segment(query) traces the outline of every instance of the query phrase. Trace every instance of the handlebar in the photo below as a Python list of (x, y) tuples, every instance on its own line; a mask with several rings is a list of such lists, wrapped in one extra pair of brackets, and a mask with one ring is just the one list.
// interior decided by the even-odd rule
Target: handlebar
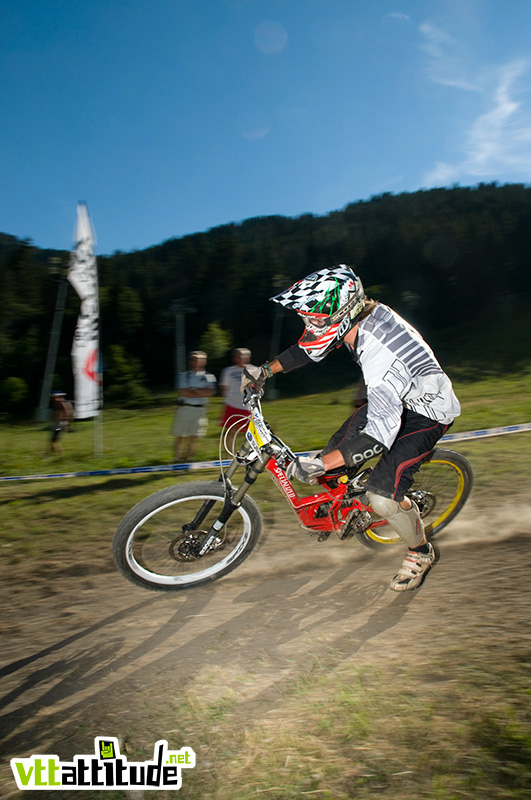
[(264, 394), (264, 389), (253, 385), (253, 388), (246, 387), (243, 392), (243, 401), (244, 405), (253, 407), (257, 405)]
[(259, 453), (266, 443), (270, 447), (274, 447), (275, 452), (275, 456), (281, 468), (285, 468), (285, 466), (295, 459), (295, 455), (291, 449), (281, 438), (274, 434), (266, 420), (264, 419), (260, 401), (264, 394), (264, 388), (251, 384), (242, 392), (244, 405), (248, 407), (255, 412), (250, 423), (258, 427), (259, 438), (258, 451)]

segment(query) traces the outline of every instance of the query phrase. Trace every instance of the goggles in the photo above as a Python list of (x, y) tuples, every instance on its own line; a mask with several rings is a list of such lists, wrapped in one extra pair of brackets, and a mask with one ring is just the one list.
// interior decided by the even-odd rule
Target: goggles
[(303, 312), (297, 312), (303, 321), (307, 329), (312, 330), (312, 329), (321, 331), (330, 326), (332, 322), (331, 317), (325, 314), (311, 314)]

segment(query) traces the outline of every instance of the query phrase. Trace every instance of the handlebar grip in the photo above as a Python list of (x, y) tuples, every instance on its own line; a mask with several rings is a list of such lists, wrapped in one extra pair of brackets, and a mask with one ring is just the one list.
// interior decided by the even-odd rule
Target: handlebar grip
[(249, 384), (245, 389), (243, 393), (243, 401), (244, 405), (248, 405), (254, 400), (252, 399), (258, 400), (263, 396), (264, 392), (263, 387), (259, 387), (253, 384)]

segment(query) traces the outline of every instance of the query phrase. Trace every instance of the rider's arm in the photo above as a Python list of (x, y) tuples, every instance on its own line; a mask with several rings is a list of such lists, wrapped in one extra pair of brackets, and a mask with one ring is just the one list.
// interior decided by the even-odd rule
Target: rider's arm
[[(278, 372), (282, 372), (286, 373), (309, 364), (313, 363), (311, 358), (307, 355), (305, 351), (300, 348), (298, 344), (294, 344), (280, 354), (271, 362), (268, 363), (273, 373)], [(274, 364), (279, 366), (273, 368)]]
[(274, 358), (258, 367), (254, 365), (248, 365), (243, 368), (242, 377), (240, 386), (242, 393), (251, 386), (262, 389), (267, 379), (280, 372), (287, 372), (310, 363), (311, 359), (304, 354), (296, 344)]
[(274, 374), (281, 372), (283, 372), (283, 367), (277, 357), (272, 360), (265, 362), (263, 366), (268, 374), (268, 377), (270, 377)]

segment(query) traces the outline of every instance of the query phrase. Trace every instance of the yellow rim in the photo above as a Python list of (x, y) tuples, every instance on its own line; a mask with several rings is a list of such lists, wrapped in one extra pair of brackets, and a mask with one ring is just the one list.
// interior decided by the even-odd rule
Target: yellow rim
[[(445, 464), (452, 467), (457, 474), (458, 478), (458, 484), (456, 492), (453, 499), (437, 518), (429, 523), (426, 527), (426, 532), (429, 533), (447, 519), (453, 511), (461, 498), (464, 488), (465, 482), (462, 470), (453, 462), (443, 459), (435, 459), (429, 462), (431, 464)], [(402, 540), (396, 534), (393, 538), (380, 536), (376, 532), (369, 528), (365, 532), (368, 537), (374, 541), (383, 544), (394, 544)]]

